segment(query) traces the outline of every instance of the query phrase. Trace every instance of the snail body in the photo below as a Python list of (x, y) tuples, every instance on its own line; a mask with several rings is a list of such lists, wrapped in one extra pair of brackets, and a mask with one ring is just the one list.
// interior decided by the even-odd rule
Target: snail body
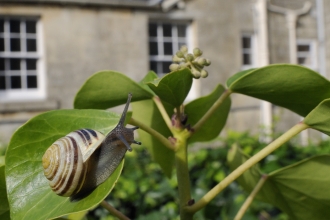
[(50, 188), (58, 195), (68, 197), (72, 200), (80, 199), (95, 189), (99, 185), (105, 181), (115, 170), (122, 160), (127, 150), (132, 152), (131, 143), (142, 144), (134, 140), (134, 131), (139, 127), (127, 128), (124, 125), (126, 115), (132, 94), (129, 94), (126, 105), (119, 122), (115, 128), (109, 133), (105, 135), (100, 132), (90, 129), (81, 129), (70, 133), (54, 142), (46, 151), (42, 158), (42, 162), (44, 170), (44, 174), (49, 181)]

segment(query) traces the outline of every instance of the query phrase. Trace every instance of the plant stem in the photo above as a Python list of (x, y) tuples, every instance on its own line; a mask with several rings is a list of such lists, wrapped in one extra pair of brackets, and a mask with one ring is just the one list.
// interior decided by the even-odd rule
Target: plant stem
[(112, 206), (104, 200), (99, 204), (103, 207), (108, 210), (111, 214), (115, 216), (121, 220), (129, 220), (129, 218), (119, 211)]
[(261, 189), (263, 185), (266, 181), (268, 177), (267, 175), (262, 175), (259, 181), (243, 204), (238, 212), (235, 217), (234, 220), (241, 220), (246, 211), (252, 202), (254, 198), (260, 190)]
[(155, 96), (154, 95), (153, 100), (158, 108), (166, 124), (171, 131), (172, 129), (172, 125), (171, 120), (166, 111), (166, 110), (163, 105), (159, 97)]
[(128, 123), (132, 125), (137, 126), (151, 135), (158, 139), (158, 141), (159, 141), (168, 148), (174, 151), (175, 150), (175, 146), (171, 144), (171, 142), (161, 134), (155, 130), (143, 123), (137, 120), (132, 117), (131, 117)]
[(283, 144), (302, 131), (310, 127), (302, 122), (301, 122), (294, 126), (285, 133), (271, 143), (256, 154), (250, 158), (231, 173), (223, 180), (214, 187), (207, 193), (197, 202), (191, 206), (186, 208), (187, 211), (194, 213), (201, 209), (205, 206), (218, 194), (231, 183), (242, 174), (247, 170), (278, 148)]
[(187, 143), (186, 141), (189, 134), (190, 133), (186, 130), (179, 135), (175, 136), (176, 139), (177, 137), (177, 150), (175, 154), (175, 163), (177, 172), (176, 172), (178, 184), (179, 197), (180, 207), (180, 216), (181, 220), (192, 220), (193, 213), (186, 212), (184, 208), (187, 207), (188, 203), (191, 199), (190, 184), (190, 180), (188, 167), (187, 150)]
[(203, 125), (214, 113), (221, 105), (228, 96), (232, 93), (231, 90), (227, 89), (228, 90), (225, 90), (219, 98), (203, 116), (192, 128), (192, 131), (195, 132), (199, 130)]

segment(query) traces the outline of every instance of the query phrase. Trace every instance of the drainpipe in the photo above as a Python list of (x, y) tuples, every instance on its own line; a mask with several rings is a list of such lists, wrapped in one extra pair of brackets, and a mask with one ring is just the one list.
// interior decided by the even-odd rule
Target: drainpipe
[[(289, 43), (290, 63), (293, 64), (297, 64), (297, 50), (296, 29), (297, 21), (298, 17), (309, 12), (311, 8), (311, 3), (306, 1), (303, 7), (303, 8), (296, 10), (288, 9), (273, 5), (269, 3), (268, 5), (268, 9), (276, 13), (284, 14), (286, 18), (288, 30), (289, 32)], [(308, 143), (308, 132), (309, 131), (305, 130), (300, 133), (301, 143), (305, 147)]]
[[(267, 0), (257, 0), (255, 6), (255, 13), (257, 30), (256, 32), (258, 45), (257, 62), (257, 66), (260, 67), (269, 65), (269, 59), (268, 40), (268, 36), (267, 13)], [(261, 101), (260, 108), (260, 121), (263, 129), (259, 138), (260, 142), (265, 142), (267, 143), (271, 141), (272, 127), (272, 107), (271, 103), (265, 101)]]

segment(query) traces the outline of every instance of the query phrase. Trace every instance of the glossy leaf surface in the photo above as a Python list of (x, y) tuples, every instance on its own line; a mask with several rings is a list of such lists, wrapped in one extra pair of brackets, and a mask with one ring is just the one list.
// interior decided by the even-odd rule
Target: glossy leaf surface
[(89, 78), (84, 84), (81, 88), (76, 95), (74, 102), (74, 108), (79, 109), (107, 109), (119, 105), (126, 103), (128, 93), (133, 93), (132, 101), (135, 101), (149, 99), (154, 95), (137, 83), (125, 75), (124, 74), (112, 71), (102, 71), (96, 73)]
[[(227, 98), (223, 103), (217, 110), (205, 123), (201, 128), (201, 129), (194, 133), (189, 139), (189, 143), (207, 141), (211, 140), (217, 137), (223, 128), (225, 124), (230, 110), (231, 102), (230, 98)], [(207, 96), (202, 97), (192, 101), (185, 106), (185, 114), (187, 114), (188, 118), (187, 124), (194, 125), (198, 122), (207, 111), (221, 95), (225, 90), (222, 85), (218, 85), (212, 93)]]
[(227, 86), (231, 91), (264, 100), (291, 110), (302, 116), (306, 116), (311, 111), (322, 101), (325, 99), (330, 98), (330, 82), (319, 74), (307, 68), (301, 66), (285, 64), (275, 64), (253, 70), (242, 71), (236, 74), (227, 80)]
[[(330, 171), (330, 155), (322, 155), (306, 159), (294, 164), (270, 173), (264, 185), (257, 195), (257, 198), (270, 203), (276, 206), (289, 215), (291, 220), (327, 219), (330, 215), (330, 191), (328, 190), (330, 182), (330, 176), (326, 174)], [(261, 176), (259, 169), (255, 166), (244, 173), (243, 178), (239, 178), (238, 181), (247, 191), (251, 192), (254, 187)], [(228, 161), (232, 170), (236, 168), (249, 158), (245, 155), (244, 155), (240, 149), (234, 147), (228, 155)]]
[(322, 102), (305, 117), (304, 122), (304, 123), (308, 125), (312, 128), (320, 131), (328, 135), (330, 135), (330, 99), (327, 99)]
[(164, 77), (155, 80), (148, 83), (147, 84), (161, 100), (170, 104), (175, 107), (177, 107), (181, 105), (187, 96), (190, 90), (192, 83), (192, 75), (189, 69), (183, 69), (181, 70), (175, 71), (165, 75)]
[(6, 157), (6, 182), (11, 214), (12, 219), (32, 219), (36, 220), (41, 219), (50, 219), (70, 213), (77, 212), (89, 209), (100, 203), (109, 193), (114, 186), (120, 175), (123, 165), (123, 160), (113, 174), (102, 184), (98, 187), (87, 197), (77, 202), (70, 202), (69, 198), (57, 196), (49, 187), (48, 182), (43, 173), (42, 161), (41, 160), (44, 153), (49, 146), (58, 139), (75, 130), (83, 128), (89, 128), (105, 133), (110, 132), (119, 121), (119, 115), (107, 111), (97, 110), (55, 110), (39, 115), (30, 120), (16, 131), (13, 136), (8, 147)]
[[(151, 100), (143, 100), (145, 101), (136, 102), (132, 103), (133, 113), (133, 118), (152, 128), (163, 135), (167, 139), (170, 135), (171, 137), (171, 133), (164, 121), (155, 103)], [(166, 147), (162, 144), (154, 137), (147, 133), (141, 129), (138, 129), (139, 136), (141, 140), (142, 144), (150, 149), (151, 154), (153, 158), (161, 167), (166, 176), (170, 177), (173, 169), (174, 161), (174, 152)], [(167, 104), (163, 103), (165, 108), (166, 108), (168, 113), (172, 112), (171, 111), (172, 107)]]
[(10, 214), (9, 205), (7, 197), (6, 187), (5, 176), (5, 167), (3, 163), (1, 166), (0, 164), (0, 219), (3, 220), (9, 220), (10, 218)]

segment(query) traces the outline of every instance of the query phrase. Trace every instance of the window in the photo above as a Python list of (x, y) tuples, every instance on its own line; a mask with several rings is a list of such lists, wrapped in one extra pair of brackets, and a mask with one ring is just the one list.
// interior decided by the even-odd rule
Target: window
[(164, 74), (169, 72), (169, 67), (172, 62), (172, 58), (173, 54), (179, 50), (182, 45), (187, 45), (189, 49), (188, 40), (188, 22), (177, 22), (173, 23), (165, 22), (149, 22), (149, 49), (150, 65), (150, 69), (154, 71), (161, 76)]
[(41, 67), (40, 43), (38, 19), (34, 18), (10, 17), (0, 17), (0, 100), (3, 101), (28, 100), (44, 97), (41, 72), (42, 66)]
[(316, 50), (315, 41), (311, 40), (297, 40), (297, 64), (305, 66), (312, 69), (317, 69), (316, 56)]
[(253, 35), (244, 34), (241, 39), (242, 57), (242, 69), (246, 69), (251, 68), (255, 66), (255, 60), (254, 62), (255, 56), (255, 46), (254, 39)]

